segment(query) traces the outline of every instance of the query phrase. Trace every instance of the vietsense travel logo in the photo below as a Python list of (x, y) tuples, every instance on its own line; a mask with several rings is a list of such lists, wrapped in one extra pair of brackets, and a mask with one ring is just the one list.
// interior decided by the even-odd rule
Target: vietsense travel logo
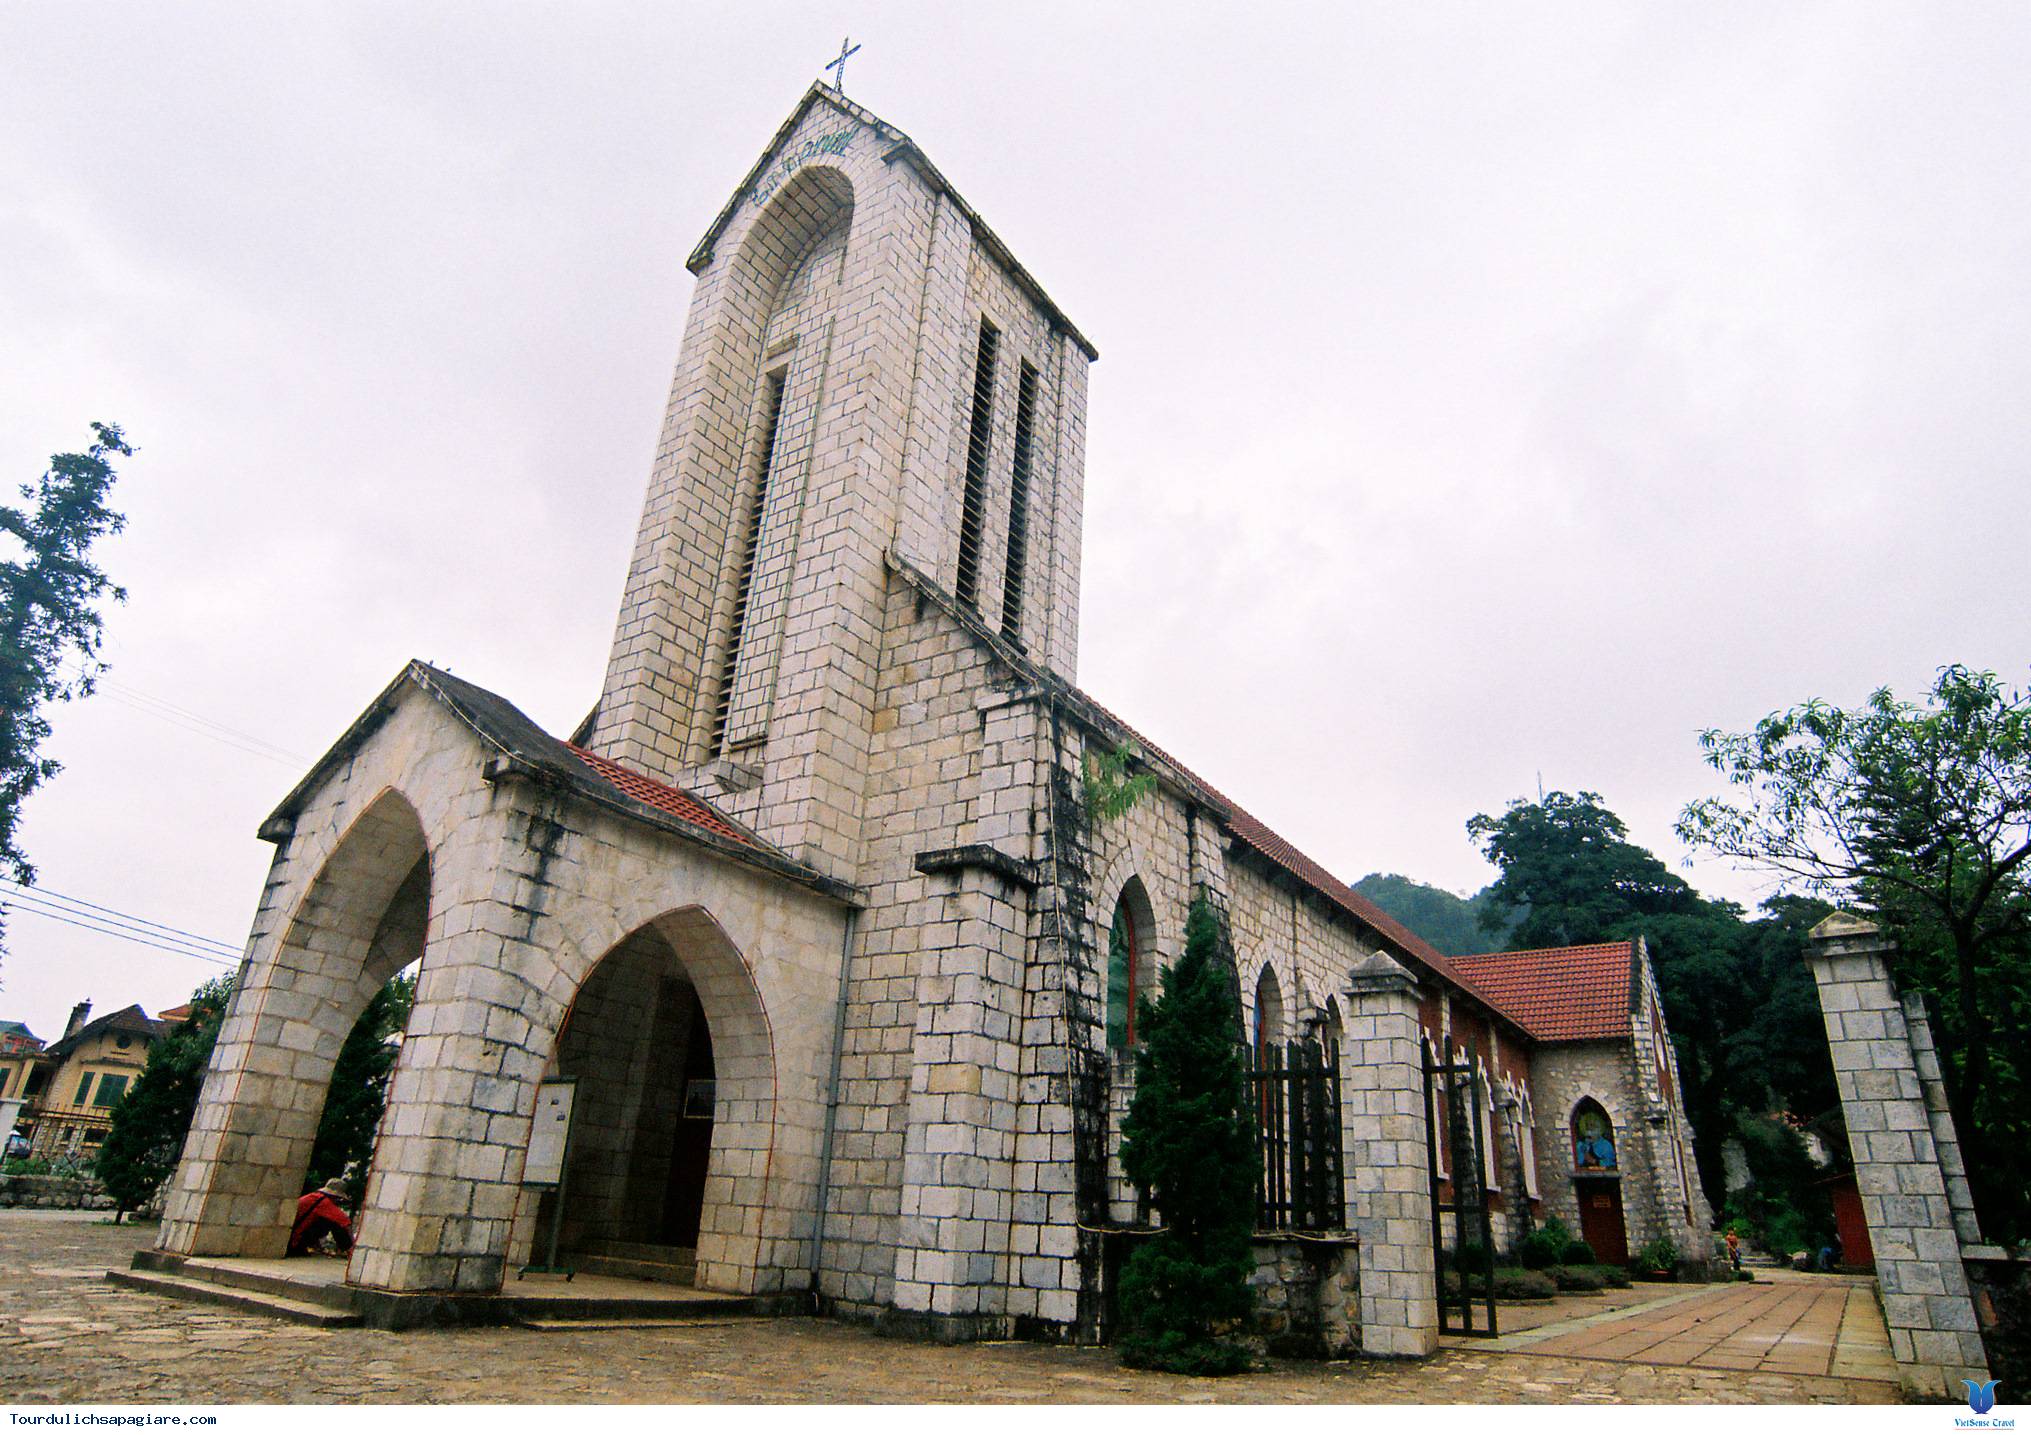
[[(1963, 1378), (1962, 1383), (1967, 1388), (1969, 1408), (1976, 1417), (1986, 1416), (1994, 1409), (1999, 1381), (1995, 1380), (1984, 1382)], [(1975, 1419), (1956, 1417), (1954, 1423), (1957, 1428), (1969, 1428), (1998, 1430), (2015, 1428), (2016, 1422), (2013, 1418)]]

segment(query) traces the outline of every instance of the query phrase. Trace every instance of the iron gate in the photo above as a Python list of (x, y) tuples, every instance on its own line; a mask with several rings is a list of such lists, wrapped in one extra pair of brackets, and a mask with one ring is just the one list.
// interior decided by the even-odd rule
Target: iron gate
[(1258, 1050), (1259, 1066), (1246, 1072), (1254, 1103), (1259, 1175), (1257, 1226), (1263, 1230), (1338, 1230), (1344, 1226), (1339, 1072), (1318, 1040), (1308, 1038)]
[[(1424, 1044), (1426, 1131), (1435, 1266), (1434, 1275), (1441, 1333), (1480, 1336), (1497, 1335), (1494, 1289), (1494, 1252), (1486, 1183), (1482, 1173), (1489, 1134), (1483, 1125), (1488, 1106), (1486, 1078), (1470, 1052), (1458, 1060), (1440, 1061), (1429, 1043)], [(1452, 1200), (1442, 1200), (1439, 1155), (1443, 1138), (1452, 1176)], [(1457, 1292), (1448, 1292), (1447, 1217), (1452, 1217), (1454, 1266), (1459, 1278)], [(1485, 1327), (1476, 1329), (1475, 1305), (1483, 1307)], [(1471, 1245), (1478, 1251), (1471, 1261), (1459, 1257)]]

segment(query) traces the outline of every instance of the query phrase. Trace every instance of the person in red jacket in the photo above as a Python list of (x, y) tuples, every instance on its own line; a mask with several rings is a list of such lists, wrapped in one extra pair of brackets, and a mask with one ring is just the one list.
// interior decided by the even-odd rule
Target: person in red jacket
[(296, 1216), (286, 1253), (290, 1256), (306, 1255), (316, 1249), (327, 1235), (331, 1236), (340, 1252), (349, 1252), (352, 1242), (351, 1221), (339, 1202), (344, 1193), (342, 1183), (335, 1177), (319, 1189), (306, 1193), (298, 1199)]

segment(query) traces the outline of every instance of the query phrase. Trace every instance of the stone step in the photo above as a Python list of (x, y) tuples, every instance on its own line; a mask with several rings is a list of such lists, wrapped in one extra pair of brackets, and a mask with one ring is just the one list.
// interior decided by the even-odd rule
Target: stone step
[(586, 1243), (585, 1254), (670, 1265), (695, 1265), (695, 1248), (651, 1243), (610, 1240), (599, 1240)]
[(346, 1311), (352, 1309), (351, 1288), (343, 1284), (244, 1269), (200, 1258), (185, 1258), (165, 1273), (214, 1285), (231, 1287)]
[(695, 1283), (695, 1265), (691, 1263), (675, 1264), (603, 1255), (585, 1254), (565, 1258), (579, 1273), (631, 1279), (688, 1287)]
[(124, 1287), (181, 1300), (225, 1307), (321, 1328), (347, 1328), (362, 1325), (360, 1315), (325, 1304), (239, 1286), (223, 1284), (184, 1275), (169, 1275), (151, 1271), (114, 1269), (106, 1272), (107, 1281)]
[(523, 1317), (517, 1323), (521, 1328), (546, 1331), (578, 1331), (662, 1329), (714, 1328), (734, 1324), (725, 1317), (651, 1317), (627, 1318), (588, 1316), (583, 1318), (567, 1319), (544, 1317)]
[(498, 1304), (516, 1325), (541, 1329), (579, 1329), (648, 1323), (694, 1324), (701, 1320), (717, 1323), (730, 1318), (801, 1312), (804, 1300), (796, 1296), (753, 1297), (701, 1294), (684, 1300), (591, 1296), (580, 1298), (563, 1294), (501, 1298)]

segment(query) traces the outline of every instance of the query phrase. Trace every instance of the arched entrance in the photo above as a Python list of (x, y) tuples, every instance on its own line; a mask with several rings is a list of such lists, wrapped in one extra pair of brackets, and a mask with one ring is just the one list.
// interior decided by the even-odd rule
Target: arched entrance
[[(587, 1269), (608, 1261), (616, 1273), (687, 1279), (718, 1289), (750, 1288), (768, 1191), (775, 1122), (774, 1068), (767, 1021), (744, 961), (709, 915), (690, 907), (641, 926), (607, 952), (585, 977), (558, 1037), (548, 1076), (575, 1082), (572, 1128), (561, 1200), (560, 1247)], [(543, 1194), (524, 1236), (546, 1241), (559, 1194)]]
[(422, 958), (431, 907), (430, 861), (423, 825), (409, 801), (391, 787), (368, 804), (325, 858), (272, 951), (257, 959), (233, 999), (173, 1188), (165, 1203), (161, 1248), (189, 1254), (280, 1256), (284, 1251), (341, 1050), (369, 1003), (393, 977)]

